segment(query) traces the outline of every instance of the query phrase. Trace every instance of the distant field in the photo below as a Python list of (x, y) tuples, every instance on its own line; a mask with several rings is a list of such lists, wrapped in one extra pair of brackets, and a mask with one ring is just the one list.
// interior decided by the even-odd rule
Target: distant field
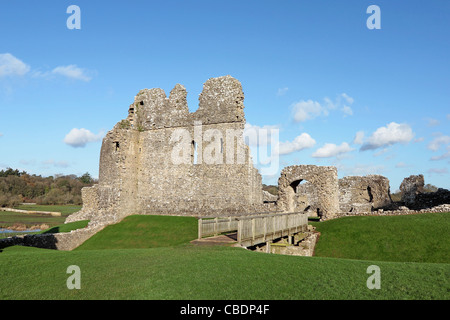
[(13, 212), (6, 212), (0, 211), (0, 228), (5, 228), (10, 227), (17, 223), (26, 225), (28, 227), (35, 225), (47, 224), (50, 227), (58, 225), (63, 224), (68, 215), (69, 215), (80, 210), (81, 206), (68, 205), (62, 206), (51, 206), (29, 205), (22, 205), (14, 208), (17, 209), (33, 211), (40, 211), (61, 212), (61, 217), (54, 217), (49, 215), (35, 214), (28, 214)]

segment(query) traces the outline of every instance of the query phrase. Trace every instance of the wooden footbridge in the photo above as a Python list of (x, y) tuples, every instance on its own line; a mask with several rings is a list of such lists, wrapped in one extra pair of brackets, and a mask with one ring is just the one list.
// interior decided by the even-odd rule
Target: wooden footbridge
[(216, 236), (225, 233), (237, 232), (236, 240), (241, 246), (248, 247), (264, 243), (269, 243), (273, 241), (284, 237), (288, 237), (300, 232), (307, 230), (308, 220), (308, 216), (303, 213), (273, 213), (269, 214), (259, 214), (243, 216), (217, 217), (201, 217), (198, 221), (198, 240), (210, 236)]

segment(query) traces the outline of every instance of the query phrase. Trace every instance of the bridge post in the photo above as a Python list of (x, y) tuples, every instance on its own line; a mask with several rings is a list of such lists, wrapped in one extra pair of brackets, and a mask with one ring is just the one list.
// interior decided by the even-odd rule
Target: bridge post
[(242, 241), (242, 230), (243, 224), (242, 219), (239, 219), (238, 222), (237, 239), (237, 241), (240, 245)]
[(215, 221), (214, 226), (214, 235), (217, 236), (218, 234), (218, 229), (217, 231), (218, 227), (218, 217), (217, 217), (213, 220)]
[(201, 218), (199, 218), (198, 223), (198, 239), (201, 239), (202, 237), (202, 223), (203, 219)]
[(252, 218), (251, 222), (252, 226), (252, 239), (255, 240), (255, 232), (256, 234), (255, 229), (255, 218)]
[(270, 253), (271, 251), (271, 243), (272, 242), (268, 241), (266, 243), (266, 253)]

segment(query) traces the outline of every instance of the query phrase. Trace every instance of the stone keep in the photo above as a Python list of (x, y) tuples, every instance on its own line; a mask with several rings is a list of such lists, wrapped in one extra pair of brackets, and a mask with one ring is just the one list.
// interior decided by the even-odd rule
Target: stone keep
[(116, 124), (103, 140), (101, 149), (98, 185), (83, 189), (83, 207), (81, 211), (69, 217), (66, 222), (87, 219), (104, 224), (120, 221), (123, 217), (133, 214), (206, 215), (228, 215), (263, 210), (263, 198), (261, 176), (253, 166), (249, 149), (244, 143), (243, 132), (245, 123), (244, 110), (244, 96), (240, 82), (230, 76), (209, 79), (204, 85), (203, 90), (199, 97), (199, 109), (195, 112), (189, 113), (186, 97), (188, 91), (181, 85), (177, 84), (171, 92), (168, 98), (162, 89), (145, 89), (140, 91), (129, 108), (127, 118)]

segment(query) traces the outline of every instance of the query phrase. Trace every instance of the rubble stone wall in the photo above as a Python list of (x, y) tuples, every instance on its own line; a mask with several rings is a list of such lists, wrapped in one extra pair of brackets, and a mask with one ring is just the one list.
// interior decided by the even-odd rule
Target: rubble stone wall
[(251, 212), (260, 212), (267, 211), (263, 203), (261, 175), (253, 165), (248, 146), (244, 144), (243, 133), (245, 122), (243, 100), (244, 96), (240, 82), (230, 76), (208, 79), (199, 98), (199, 109), (195, 112), (189, 113), (186, 99), (187, 91), (182, 85), (177, 84), (167, 99), (163, 89), (145, 89), (140, 91), (129, 108), (128, 117), (116, 124), (103, 140), (100, 157), (99, 182), (96, 186), (83, 192), (83, 209), (67, 219), (67, 222), (90, 218), (98, 223), (114, 223), (131, 214), (204, 215), (224, 215)]
[(301, 181), (305, 180), (313, 185), (317, 196), (314, 203), (317, 207), (316, 213), (320, 216), (331, 218), (339, 211), (339, 195), (337, 171), (336, 167), (328, 166), (302, 165), (285, 167), (282, 171), (278, 181), (279, 195), (277, 205), (280, 211), (291, 212), (304, 209), (305, 203), (299, 203), (299, 197), (301, 202), (305, 202), (306, 198), (296, 194), (297, 188)]
[(352, 212), (354, 213), (369, 212), (376, 209), (388, 207), (392, 202), (390, 195), (390, 188), (389, 181), (387, 178), (380, 175), (370, 175), (366, 176), (349, 176), (339, 179), (339, 203), (341, 212)]

